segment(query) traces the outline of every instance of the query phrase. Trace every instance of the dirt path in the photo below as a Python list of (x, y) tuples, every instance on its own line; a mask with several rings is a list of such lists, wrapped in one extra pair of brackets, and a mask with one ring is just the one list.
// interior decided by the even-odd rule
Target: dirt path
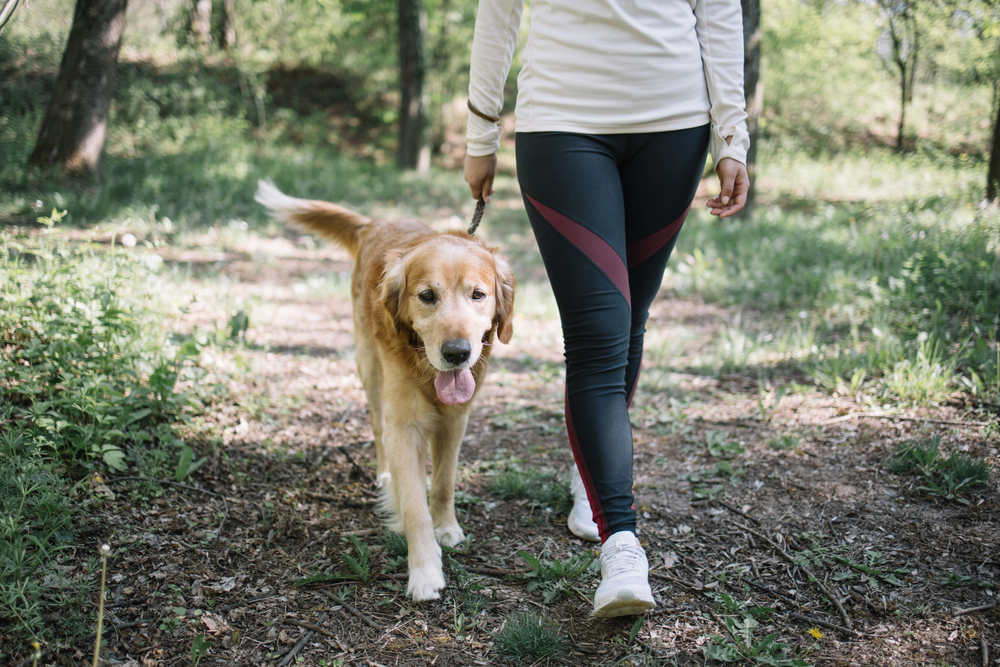
[[(461, 456), (459, 520), (474, 540), (445, 561), (450, 585), (441, 601), (416, 605), (393, 592), (406, 571), (380, 526), (369, 484), (374, 462), (363, 392), (355, 373), (345, 256), (332, 249), (308, 250), (278, 238), (249, 253), (231, 255), (192, 285), (197, 295), (179, 328), (223, 323), (237, 303), (252, 303), (249, 345), (201, 358), (212, 378), (228, 384), (232, 395), (192, 424), (209, 458), (182, 487), (168, 485), (156, 500), (128, 490), (128, 482), (115, 483), (93, 535), (114, 545), (108, 613), (112, 624), (138, 623), (110, 636), (108, 653), (121, 665), (188, 665), (195, 636), (202, 633), (213, 642), (201, 665), (289, 664), (278, 653), (307, 665), (483, 665), (501, 662), (496, 633), (518, 612), (541, 614), (558, 628), (569, 649), (554, 665), (703, 665), (707, 648), (733, 641), (719, 623), (760, 615), (752, 637), (758, 642), (773, 632), (800, 659), (815, 665), (983, 665), (983, 646), (1000, 665), (1000, 607), (955, 617), (956, 610), (994, 604), (1000, 596), (1000, 500), (996, 480), (968, 506), (909, 489), (916, 478), (890, 475), (883, 464), (897, 442), (937, 433), (946, 447), (997, 460), (997, 441), (987, 442), (979, 427), (842, 416), (861, 409), (853, 400), (820, 394), (792, 372), (758, 388), (757, 372), (712, 378), (646, 367), (634, 417), (636, 501), (659, 605), (629, 642), (634, 619), (592, 620), (588, 600), (598, 580), (590, 574), (527, 591), (528, 563), (518, 552), (561, 564), (593, 549), (568, 533), (561, 500), (502, 493), (495, 482), (506, 471), (566, 481), (570, 458), (562, 417), (561, 345), (558, 324), (550, 317), (519, 315), (512, 345), (498, 349), (488, 388), (477, 403)], [(731, 314), (715, 305), (663, 297), (654, 307), (650, 329), (662, 337), (677, 333), (678, 354), (696, 355)], [(322, 590), (293, 583), (318, 573), (352, 574), (348, 557), (363, 559), (352, 537), (369, 550), (369, 581), (328, 583)], [(957, 404), (914, 416), (960, 421), (967, 409)], [(323, 631), (296, 645), (321, 617)], [(325, 594), (343, 595), (347, 604), (333, 603)], [(197, 255), (181, 258), (197, 268)]]

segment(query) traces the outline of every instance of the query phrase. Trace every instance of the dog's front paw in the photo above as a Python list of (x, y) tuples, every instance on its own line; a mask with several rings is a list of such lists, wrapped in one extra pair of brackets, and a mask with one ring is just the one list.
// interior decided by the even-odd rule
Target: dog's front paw
[(419, 602), (440, 599), (439, 591), (445, 587), (443, 572), (439, 569), (431, 567), (410, 568), (407, 593), (414, 601)]
[(465, 541), (465, 534), (457, 523), (450, 526), (441, 526), (435, 529), (435, 537), (438, 544), (448, 547), (453, 547)]

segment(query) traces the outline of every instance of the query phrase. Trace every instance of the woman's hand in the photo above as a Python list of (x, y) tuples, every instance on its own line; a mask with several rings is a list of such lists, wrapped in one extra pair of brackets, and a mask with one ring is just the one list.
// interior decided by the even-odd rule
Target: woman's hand
[(467, 155), (464, 164), (464, 178), (469, 185), (471, 190), (472, 198), (477, 200), (481, 197), (488, 203), (493, 192), (493, 183), (497, 166), (497, 159), (495, 154), (477, 157)]
[[(749, 187), (749, 178), (745, 165), (731, 158), (722, 158), (717, 166), (716, 171), (720, 181), (721, 191), (719, 196), (708, 201), (707, 206), (711, 209), (710, 214), (725, 218), (733, 215), (744, 207)], [(465, 170), (468, 172), (468, 165)]]

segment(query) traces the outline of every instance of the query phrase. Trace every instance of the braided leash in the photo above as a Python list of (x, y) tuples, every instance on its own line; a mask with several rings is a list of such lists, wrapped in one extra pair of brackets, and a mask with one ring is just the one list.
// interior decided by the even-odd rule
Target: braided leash
[[(468, 232), (470, 236), (474, 235), (481, 221), (486, 205), (481, 193), (477, 203)], [(477, 116), (491, 122), (499, 124), (499, 117), (486, 114), (481, 111), (468, 99), (467, 106), (470, 111)]]
[(481, 194), (480, 196), (468, 230), (470, 236), (475, 235), (477, 229), (482, 219), (485, 208), (485, 202)]

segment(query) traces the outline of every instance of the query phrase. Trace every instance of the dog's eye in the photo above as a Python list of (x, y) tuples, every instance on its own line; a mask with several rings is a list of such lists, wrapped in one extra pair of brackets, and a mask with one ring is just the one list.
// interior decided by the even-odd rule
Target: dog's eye
[(418, 294), (418, 298), (423, 302), (429, 304), (435, 302), (435, 296), (433, 290), (426, 290)]
[(472, 294), (472, 298), (475, 302), (483, 299), (487, 296), (483, 291), (479, 290), (474, 290)]

